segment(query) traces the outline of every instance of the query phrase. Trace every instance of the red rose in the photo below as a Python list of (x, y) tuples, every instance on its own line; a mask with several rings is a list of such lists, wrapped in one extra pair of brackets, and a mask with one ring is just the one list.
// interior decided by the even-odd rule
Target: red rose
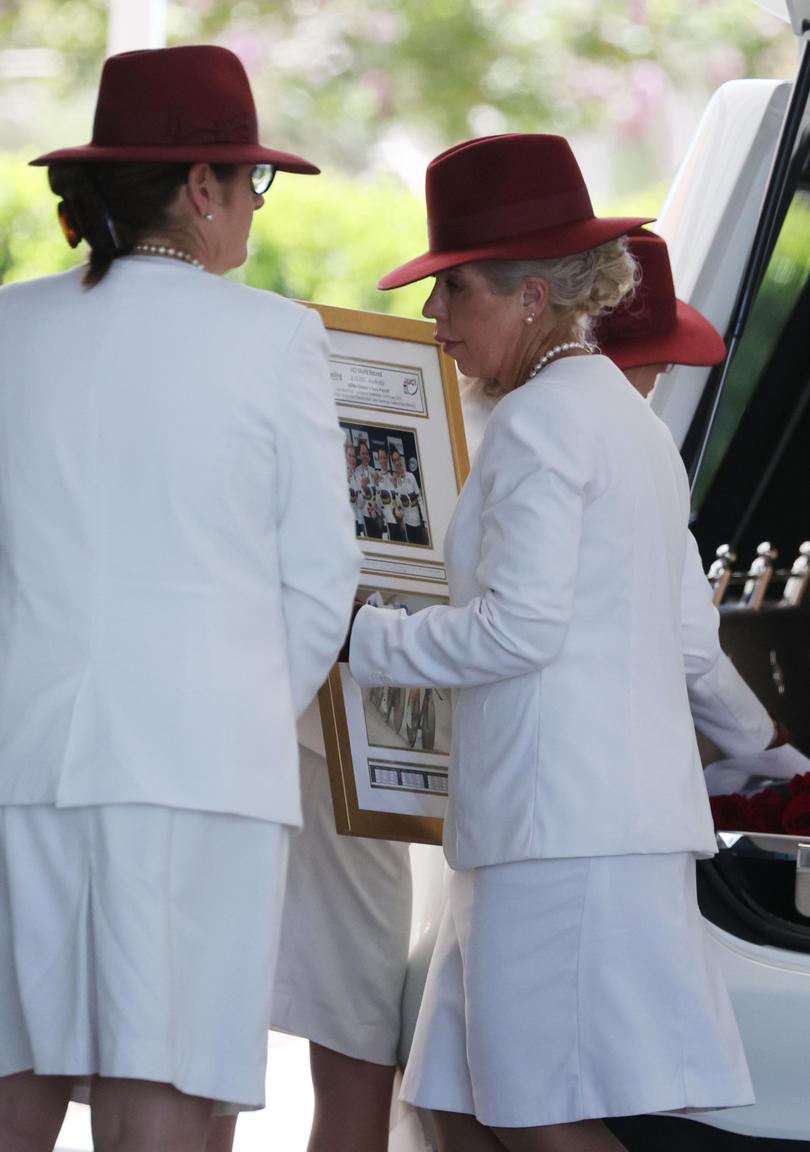
[(748, 804), (745, 798), (737, 793), (732, 794), (711, 796), (710, 802), (715, 828), (721, 830), (739, 831), (748, 828)]
[(810, 834), (810, 791), (805, 791), (793, 795), (785, 807), (782, 813), (781, 823), (783, 831), (789, 834), (804, 836)]
[(810, 773), (807, 773), (794, 776), (789, 783), (790, 796), (794, 796), (804, 793), (810, 792)]
[(782, 790), (769, 788), (750, 796), (747, 801), (747, 817), (748, 821), (746, 828), (751, 831), (762, 832), (781, 833), (782, 829), (781, 817), (788, 798)]

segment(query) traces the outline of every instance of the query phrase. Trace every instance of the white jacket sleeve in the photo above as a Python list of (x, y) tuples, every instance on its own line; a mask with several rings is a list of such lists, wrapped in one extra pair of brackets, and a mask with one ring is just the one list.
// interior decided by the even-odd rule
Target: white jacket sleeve
[(328, 366), (328, 347), (322, 321), (316, 312), (307, 309), (291, 342), (279, 397), (277, 456), (279, 485), (278, 516), (279, 564), (291, 686), (297, 716), (302, 712), (324, 680), (345, 638), (358, 577), (360, 558), (347, 490), (342, 431), (338, 426)]
[(554, 659), (563, 642), (573, 609), (583, 512), (593, 468), (593, 452), (570, 397), (561, 388), (548, 386), (524, 396), (515, 393), (501, 401), (488, 426), (470, 482), (480, 483), (482, 494), (482, 545), (475, 579), (484, 592), (461, 607), (435, 605), (411, 616), (388, 609), (363, 608), (355, 619), (350, 654), (350, 671), (359, 684), (436, 685), (446, 687), (469, 687), (518, 676), (540, 669)]
[(773, 736), (773, 722), (766, 710), (723, 652), (719, 640), (719, 614), (712, 601), (711, 587), (704, 574), (696, 542), (689, 532), (682, 584), (682, 634), (684, 666), (690, 706), (695, 727), (729, 755), (737, 756), (756, 753), (766, 748)]

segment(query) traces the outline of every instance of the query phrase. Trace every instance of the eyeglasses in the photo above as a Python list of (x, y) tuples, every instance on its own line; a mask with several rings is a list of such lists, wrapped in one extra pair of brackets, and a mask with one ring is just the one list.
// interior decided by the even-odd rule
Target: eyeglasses
[(251, 184), (254, 194), (259, 195), (265, 194), (269, 189), (273, 182), (277, 170), (275, 165), (267, 163), (255, 165), (251, 170), (250, 175)]

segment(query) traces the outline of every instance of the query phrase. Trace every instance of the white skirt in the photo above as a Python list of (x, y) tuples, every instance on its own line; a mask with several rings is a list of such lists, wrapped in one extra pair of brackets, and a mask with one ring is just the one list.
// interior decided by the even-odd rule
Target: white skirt
[(287, 888), (271, 1020), (273, 1028), (298, 1035), (353, 1058), (390, 1066), (396, 1062), (400, 1023), (400, 1004), (407, 964), (411, 907), (411, 876), (408, 845), (336, 834), (326, 761), (303, 746), (300, 750), (304, 829), (291, 838)]
[(469, 1113), (488, 1126), (529, 1127), (640, 1113), (735, 1106), (753, 1103), (753, 1093), (741, 1042), (724, 984), (710, 954), (696, 900), (694, 858), (687, 853), (525, 861), (453, 873), (401, 1094), (406, 1102), (430, 1109)]
[(142, 805), (113, 805), (94, 807), (13, 806), (0, 809), (0, 1076), (24, 1071), (81, 1078), (95, 1074), (170, 1083), (182, 1092), (216, 1100), (231, 1110), (264, 1106), (266, 1039), (286, 865), (288, 832), (285, 826), (247, 818)]

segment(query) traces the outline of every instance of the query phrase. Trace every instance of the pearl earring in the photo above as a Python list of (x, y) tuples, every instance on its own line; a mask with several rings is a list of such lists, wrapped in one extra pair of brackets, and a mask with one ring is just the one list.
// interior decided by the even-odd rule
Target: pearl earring
[(535, 318), (535, 314), (531, 313), (528, 317), (527, 315), (526, 320), (525, 319), (526, 324), (531, 324), (533, 323)]
[(212, 212), (208, 212), (204, 214), (204, 218), (209, 222), (213, 220), (214, 219), (214, 215)]

